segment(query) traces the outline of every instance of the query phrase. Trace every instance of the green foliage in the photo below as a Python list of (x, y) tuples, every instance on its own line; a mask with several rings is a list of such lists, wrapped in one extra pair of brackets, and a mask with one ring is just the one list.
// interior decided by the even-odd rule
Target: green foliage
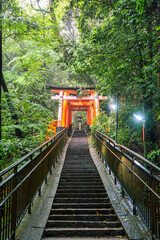
[[(57, 108), (51, 103), (50, 96), (45, 92), (41, 92), (41, 96), (38, 96), (38, 92), (31, 93), (27, 92), (22, 94), (19, 90), (20, 85), (17, 83), (17, 89), (12, 90), (12, 94), (9, 94), (11, 100), (14, 107), (15, 111), (18, 116), (18, 125), (17, 121), (12, 119), (10, 115), (15, 113), (11, 112), (8, 106), (7, 97), (8, 94), (3, 94), (2, 99), (2, 137), (1, 148), (0, 150), (2, 159), (1, 162), (1, 169), (4, 168), (13, 161), (15, 161), (32, 150), (46, 140), (45, 135), (46, 137), (47, 127), (50, 121), (56, 116)], [(15, 131), (18, 127), (22, 132), (22, 139), (15, 137)], [(53, 109), (55, 109), (55, 113), (53, 117)], [(23, 91), (26, 90), (24, 86)]]
[[(117, 142), (120, 144), (127, 146), (132, 149), (140, 153), (141, 154), (143, 154), (142, 141), (142, 125), (135, 122), (133, 116), (133, 112), (130, 112), (123, 109), (122, 108), (119, 112), (117, 138)], [(111, 112), (108, 117), (104, 112), (101, 112), (98, 116), (94, 118), (93, 123), (91, 127), (91, 131), (94, 132), (96, 130), (100, 131), (114, 140), (115, 140), (116, 124), (116, 116), (114, 111), (111, 111)]]
[[(123, 103), (126, 109), (120, 107), (119, 114), (118, 141), (135, 150), (142, 154), (143, 153), (142, 132), (142, 124), (135, 123), (132, 118), (133, 112), (140, 111), (144, 111), (146, 116), (147, 132), (147, 152), (151, 151), (156, 147), (158, 140), (156, 137), (156, 132), (159, 128), (158, 116), (160, 115), (160, 110), (157, 106), (159, 103), (159, 88), (156, 88), (159, 84), (159, 31), (158, 33), (159, 20), (157, 16), (157, 5), (155, 1), (132, 0), (132, 1), (122, 0), (116, 1), (73, 1), (75, 12), (77, 9), (77, 17), (79, 33), (79, 39), (70, 46), (70, 51), (69, 68), (77, 72), (84, 72), (91, 76), (95, 81), (97, 85), (97, 89), (104, 95), (110, 96), (113, 98), (118, 94), (123, 99)], [(94, 123), (93, 129), (95, 128), (105, 132), (106, 119), (103, 120), (102, 114)], [(108, 133), (114, 138), (115, 127)]]
[[(156, 1), (132, 0), (99, 1), (69, 0), (61, 1), (55, 0), (53, 6), (49, 11), (35, 11), (26, 1), (4, 0), (1, 16), (3, 27), (3, 73), (9, 89), (9, 97), (3, 93), (2, 102), (2, 133), (3, 137), (1, 146), (3, 159), (2, 163), (16, 159), (29, 151), (45, 139), (46, 127), (51, 120), (57, 118), (57, 103), (50, 100), (50, 94), (46, 93), (45, 84), (60, 86), (80, 86), (97, 85), (100, 94), (114, 98), (118, 94), (123, 100), (119, 107), (118, 142), (128, 146), (139, 152), (143, 152), (142, 139), (142, 125), (134, 122), (132, 112), (145, 110), (146, 115), (148, 151), (153, 150), (157, 146), (156, 132), (158, 128), (160, 116), (159, 99), (159, 56), (159, 26)], [(107, 133), (110, 137), (115, 138), (115, 113), (111, 111), (110, 115), (101, 114), (95, 118), (92, 127), (92, 131), (97, 130)], [(8, 106), (7, 99), (12, 102), (19, 119), (18, 122), (12, 119), (12, 114)], [(23, 131), (23, 139), (16, 139), (15, 134), (16, 127)]]
[[(3, 7), (2, 18), (3, 16), (3, 75), (10, 93), (3, 93), (2, 98), (2, 140), (0, 148), (1, 158), (0, 169), (4, 168), (13, 161), (15, 161), (39, 145), (46, 140), (47, 127), (51, 120), (57, 118), (57, 103), (52, 101), (50, 97), (50, 93), (47, 92), (45, 84), (47, 83), (48, 72), (57, 59), (57, 53), (53, 49), (46, 38), (45, 45), (41, 38), (44, 37), (44, 32), (41, 28), (42, 18), (38, 18), (32, 14), (28, 14), (25, 8), (23, 9), (14, 1), (8, 1)], [(15, 133), (16, 128), (22, 130), (22, 139), (16, 138)], [(10, 101), (15, 108), (10, 109), (8, 105)], [(18, 120), (13, 120), (12, 116), (16, 114), (18, 116)]]
[(147, 158), (149, 160), (155, 164), (160, 167), (160, 149), (156, 151), (156, 150), (151, 151), (148, 155)]
[(100, 112), (100, 114), (93, 119), (93, 124), (91, 126), (91, 130), (92, 132), (96, 131), (96, 130), (101, 132), (105, 134), (108, 132), (109, 132), (109, 136), (114, 137), (113, 126), (114, 122), (113, 124), (113, 119), (110, 119), (107, 115), (106, 116), (104, 112)]
[[(38, 146), (43, 142), (45, 141), (44, 133), (43, 135), (42, 133), (34, 136), (28, 136), (22, 139), (17, 138), (10, 135), (10, 139), (2, 139), (0, 147), (0, 155), (2, 158), (0, 162), (0, 168), (1, 170), (5, 168), (12, 163), (18, 160), (24, 155), (28, 153), (34, 149)], [(14, 126), (10, 126), (11, 128)]]
[(114, 96), (117, 92), (123, 95), (127, 95), (129, 100), (133, 102), (133, 96), (136, 92), (136, 96), (140, 102), (142, 92), (144, 99), (149, 98), (157, 93), (158, 76), (157, 33), (157, 28), (158, 20), (156, 16), (156, 6), (148, 1), (139, 0), (125, 1), (115, 1), (109, 4), (108, 1), (73, 1), (75, 8), (75, 12), (77, 9), (77, 16), (79, 35), (79, 39), (76, 41), (68, 41), (69, 56), (66, 68), (76, 72), (80, 74), (84, 73), (90, 76), (96, 84), (98, 81), (98, 88), (102, 93)]

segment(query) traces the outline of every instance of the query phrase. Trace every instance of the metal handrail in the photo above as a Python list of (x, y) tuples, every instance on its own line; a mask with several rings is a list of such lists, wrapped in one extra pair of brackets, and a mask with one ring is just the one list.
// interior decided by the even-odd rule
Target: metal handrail
[(18, 185), (14, 188), (2, 202), (0, 202), (0, 208), (9, 198), (10, 197), (21, 187), (22, 183), (26, 181), (29, 177), (36, 169), (45, 159), (49, 154), (52, 150), (53, 152), (53, 150), (57, 145), (60, 141), (62, 139), (60, 139), (48, 153), (47, 151), (47, 154), (43, 157), (41, 161), (39, 162), (38, 163), (29, 173)]
[[(160, 176), (160, 168), (155, 165), (151, 163), (146, 159), (133, 151), (124, 146), (117, 143), (112, 139), (99, 131), (95, 131), (93, 134), (98, 152), (103, 156), (104, 166), (107, 170), (109, 167), (109, 174), (113, 173), (114, 177), (114, 183), (119, 182), (121, 186), (122, 197), (124, 197), (124, 193), (126, 193), (131, 201), (133, 205), (133, 214), (139, 214), (151, 232), (153, 239), (160, 239)], [(139, 160), (146, 164), (143, 166), (139, 161)]]
[(96, 130), (96, 132), (108, 139), (112, 142), (113, 142), (114, 145), (116, 145), (116, 142), (111, 138), (104, 134), (99, 131)]
[(155, 170), (160, 172), (160, 168), (154, 164), (149, 161), (145, 158), (132, 150), (131, 150), (128, 148), (122, 145), (118, 144), (112, 139), (106, 135), (98, 131), (96, 131), (97, 133), (108, 139), (113, 142), (116, 147), (120, 147), (120, 148), (125, 150), (129, 153), (133, 155), (143, 162), (150, 166), (151, 167)]
[[(4, 240), (11, 239), (15, 239), (15, 231), (22, 219), (27, 210), (31, 213), (31, 204), (35, 197), (38, 192), (41, 197), (41, 189), (43, 182), (47, 183), (47, 179), (48, 173), (52, 173), (52, 168), (55, 166), (57, 157), (61, 154), (67, 134), (67, 130), (66, 128), (60, 131), (60, 132), (25, 156), (8, 168), (1, 172), (1, 178), (5, 174), (12, 170), (11, 174), (1, 182), (0, 187), (0, 239)], [(28, 160), (22, 166), (22, 162)], [(38, 154), (34, 154), (39, 150)], [(27, 159), (30, 158), (30, 161)], [(42, 147), (47, 146), (44, 148)]]
[[(111, 152), (111, 149), (98, 138), (98, 139), (111, 153), (125, 166), (130, 172), (131, 173), (139, 179), (152, 193), (160, 200), (160, 196), (147, 184), (143, 181), (143, 179), (138, 176), (129, 166), (128, 168), (128, 165), (123, 162), (112, 150)], [(97, 138), (95, 135), (94, 136)]]
[(55, 139), (65, 131), (65, 129), (62, 130), (51, 138), (43, 143), (39, 146), (24, 156), (19, 160), (17, 161), (16, 162), (5, 169), (1, 171), (0, 172), (0, 178), (5, 174), (7, 173), (18, 166), (19, 165), (24, 161), (30, 157), (36, 152), (46, 145), (51, 142)]

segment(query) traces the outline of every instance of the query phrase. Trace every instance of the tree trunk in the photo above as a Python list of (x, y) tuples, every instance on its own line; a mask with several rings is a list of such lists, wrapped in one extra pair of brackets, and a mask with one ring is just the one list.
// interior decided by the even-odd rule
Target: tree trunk
[[(1, 127), (2, 123), (1, 114), (1, 91), (2, 87), (1, 89), (2, 81), (2, 26), (1, 17), (0, 20), (0, 140), (1, 142), (2, 134)], [(2, 9), (2, 4), (0, 0), (0, 13)]]
[[(16, 126), (17, 125), (19, 124), (18, 119), (18, 117), (15, 111), (14, 105), (13, 104), (9, 95), (9, 92), (3, 76), (3, 73), (2, 75), (2, 87), (4, 92), (7, 93), (6, 96), (8, 105), (10, 110), (11, 116), (11, 117), (15, 122)], [(18, 128), (16, 128), (15, 131), (15, 135), (20, 138), (22, 138), (22, 131)]]
[[(157, 26), (159, 26), (160, 24), (160, 3), (157, 3)], [(158, 61), (158, 70), (159, 68), (158, 75), (158, 87), (160, 87), (160, 56), (157, 58), (159, 58)], [(160, 51), (160, 41), (159, 39), (158, 46), (158, 51)], [(159, 28), (157, 34), (160, 39), (160, 30)]]
[[(160, 122), (158, 119), (157, 124), (157, 137), (158, 147), (160, 150)], [(157, 18), (158, 25), (157, 23), (158, 27), (160, 23), (160, 3), (157, 3), (157, 13), (158, 19)], [(160, 88), (160, 57), (159, 55), (158, 64), (158, 70), (159, 68), (158, 75), (158, 88)], [(160, 41), (158, 44), (158, 51), (160, 51)], [(158, 37), (160, 37), (160, 28), (158, 31)]]
[[(58, 25), (57, 20), (54, 9), (54, 0), (49, 0), (49, 13), (52, 20), (53, 27), (53, 31), (56, 38), (58, 42), (61, 46), (62, 51), (65, 61), (65, 62), (68, 66), (68, 63), (70, 59), (70, 57), (68, 53), (64, 43), (63, 38), (60, 33), (60, 30)], [(93, 81), (90, 77), (91, 76), (89, 76), (85, 74), (83, 74), (79, 75), (82, 76), (86, 81), (89, 85), (95, 85)]]
[(52, 20), (53, 27), (53, 31), (56, 37), (58, 42), (60, 43), (58, 44), (63, 44), (63, 40), (61, 35), (60, 34), (59, 25), (58, 27), (57, 19), (55, 13), (53, 5), (54, 7), (54, 0), (49, 0), (49, 13)]

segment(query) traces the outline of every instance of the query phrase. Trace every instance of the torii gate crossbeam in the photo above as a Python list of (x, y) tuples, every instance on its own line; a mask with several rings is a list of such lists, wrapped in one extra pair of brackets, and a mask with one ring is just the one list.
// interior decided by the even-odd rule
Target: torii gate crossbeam
[(64, 127), (70, 128), (72, 124), (72, 112), (75, 111), (86, 111), (87, 115), (87, 123), (88, 127), (92, 124), (93, 118), (98, 115), (99, 111), (99, 100), (105, 100), (108, 98), (103, 96), (98, 96), (97, 92), (94, 87), (82, 88), (77, 88), (69, 87), (71, 88), (65, 87), (59, 87), (47, 86), (51, 91), (52, 92), (57, 94), (57, 95), (50, 97), (54, 100), (58, 100), (59, 102), (58, 116), (58, 120), (57, 127), (59, 130)]

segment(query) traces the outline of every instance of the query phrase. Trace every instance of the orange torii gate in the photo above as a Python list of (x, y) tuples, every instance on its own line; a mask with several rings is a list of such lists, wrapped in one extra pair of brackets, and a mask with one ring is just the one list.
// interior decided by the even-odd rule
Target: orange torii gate
[(92, 126), (92, 121), (94, 117), (98, 115), (99, 109), (99, 101), (101, 100), (105, 100), (108, 98), (103, 96), (98, 96), (97, 92), (94, 87), (81, 88), (75, 87), (61, 87), (47, 86), (51, 91), (52, 92), (57, 94), (57, 95), (50, 97), (54, 100), (59, 100), (58, 118), (57, 129), (58, 127), (57, 131), (64, 127), (70, 128), (72, 124), (72, 112), (75, 111), (86, 111), (87, 115), (87, 122), (88, 128), (91, 124)]

